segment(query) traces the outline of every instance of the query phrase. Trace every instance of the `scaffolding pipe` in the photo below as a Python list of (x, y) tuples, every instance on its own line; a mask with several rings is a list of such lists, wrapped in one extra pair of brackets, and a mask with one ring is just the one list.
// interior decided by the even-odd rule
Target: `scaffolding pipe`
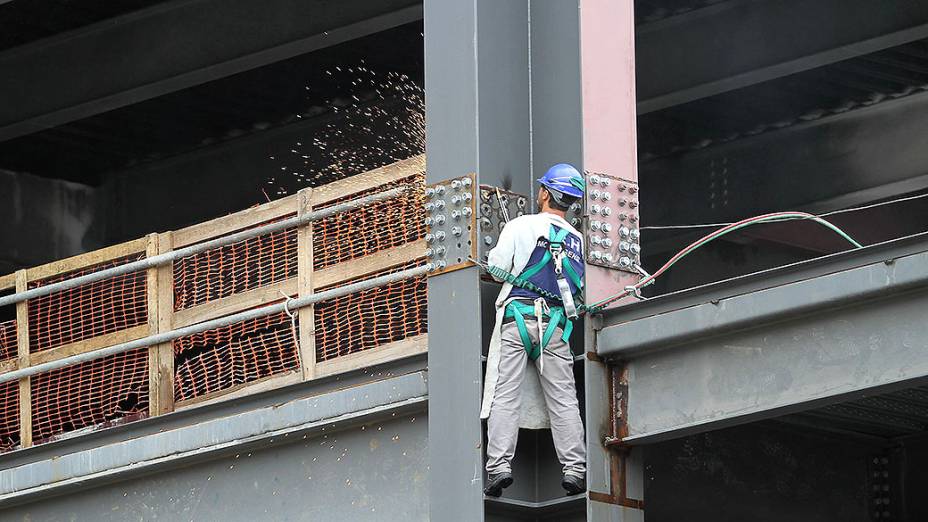
[(290, 314), (295, 310), (320, 302), (338, 298), (398, 281), (425, 275), (433, 269), (433, 264), (429, 263), (425, 265), (377, 277), (297, 298), (290, 298), (280, 303), (238, 313), (224, 317), (115, 345), (105, 348), (60, 359), (13, 371), (0, 375), (0, 384), (18, 380), (81, 363), (87, 362), (136, 349), (174, 341), (179, 338), (234, 324), (240, 322), (282, 312)]
[(48, 295), (106, 279), (153, 268), (180, 259), (248, 239), (296, 227), (332, 216), (339, 213), (356, 209), (369, 204), (397, 197), (412, 188), (410, 184), (362, 197), (313, 212), (239, 232), (176, 250), (74, 278), (6, 296), (0, 297), (0, 307)]

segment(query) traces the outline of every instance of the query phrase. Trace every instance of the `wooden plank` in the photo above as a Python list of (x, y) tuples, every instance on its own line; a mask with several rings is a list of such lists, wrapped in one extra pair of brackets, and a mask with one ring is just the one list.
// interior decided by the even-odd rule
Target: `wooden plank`
[[(302, 378), (308, 380), (314, 378), (316, 361), (314, 307), (308, 306), (298, 310), (299, 324), (299, 331), (298, 336)], [(297, 233), (298, 247), (298, 296), (304, 297), (312, 294), (314, 282), (313, 265), (313, 224), (309, 223), (299, 228)], [(298, 191), (298, 216), (304, 216), (312, 211), (313, 188), (307, 188)]]
[(177, 402), (175, 410), (179, 411), (195, 407), (203, 406), (254, 394), (301, 382), (303, 374), (299, 371), (292, 371), (284, 374), (270, 376), (247, 383), (241, 384), (222, 390), (191, 399)]
[(324, 204), (356, 193), (374, 189), (388, 183), (396, 181), (425, 171), (426, 167), (425, 155), (421, 154), (389, 165), (321, 186), (315, 188), (313, 195), (312, 206), (318, 208)]
[(193, 244), (232, 233), (291, 214), (296, 213), (296, 194), (225, 216), (184, 228), (173, 232), (173, 242), (174, 248), (181, 248)]
[(111, 333), (60, 346), (31, 354), (31, 363), (40, 364), (75, 355), (91, 352), (114, 345), (146, 337), (149, 333), (149, 326), (145, 324)]
[(16, 273), (12, 273), (6, 275), (0, 276), (0, 291), (15, 288), (16, 278)]
[(428, 346), (428, 333), (416, 336), (355, 353), (316, 363), (316, 378), (337, 374), (372, 366), (378, 364), (427, 352)]
[(6, 373), (14, 370), (19, 369), (18, 358), (11, 358), (0, 362), (0, 374)]
[[(31, 379), (28, 377), (18, 380), (19, 396), (20, 443), (23, 448), (32, 446), (32, 412), (31, 389)], [(31, 363), (30, 356), (28, 301), (16, 303), (17, 346), (18, 366), (22, 368), (29, 367)], [(28, 287), (28, 275), (26, 270), (19, 270), (16, 274), (16, 292), (26, 291)]]
[(131, 255), (145, 252), (148, 241), (146, 237), (119, 244), (38, 266), (27, 270), (29, 282), (75, 271)]
[[(174, 411), (174, 362), (173, 343), (168, 342), (153, 346), (149, 351), (149, 377), (150, 381), (149, 396), (150, 402), (149, 411), (151, 415), (161, 415)], [(155, 286), (149, 286), (149, 298), (155, 300), (157, 312), (155, 322), (149, 315), (149, 325), (153, 333), (167, 332), (174, 328), (174, 312), (173, 269), (171, 263), (155, 268)], [(157, 235), (157, 252), (161, 254), (169, 252), (173, 249), (173, 232), (168, 232)]]
[(174, 312), (173, 324), (175, 328), (180, 328), (233, 313), (281, 300), (282, 296), (281, 292), (287, 295), (296, 295), (298, 289), (297, 278), (295, 277), (250, 290)]
[(315, 288), (325, 288), (343, 282), (352, 280), (396, 266), (408, 263), (424, 257), (426, 248), (425, 240), (418, 240), (398, 247), (383, 250), (363, 257), (341, 262), (319, 270), (315, 272), (314, 277)]

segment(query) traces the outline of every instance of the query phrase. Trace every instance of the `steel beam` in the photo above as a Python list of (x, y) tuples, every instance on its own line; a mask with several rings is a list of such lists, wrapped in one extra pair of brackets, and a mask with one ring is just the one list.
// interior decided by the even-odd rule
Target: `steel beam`
[[(928, 117), (928, 93), (919, 93), (900, 99), (890, 100), (871, 106), (685, 154), (651, 161), (640, 166), (643, 194), (642, 219), (647, 225), (728, 221), (767, 211), (792, 209), (818, 212), (840, 208), (928, 188)], [(647, 204), (651, 183), (659, 184), (662, 201), (674, 201), (673, 205)]]
[(870, 0), (784, 0), (778, 1), (730, 0), (720, 4), (638, 27), (637, 36), (638, 90), (638, 112), (642, 114), (702, 98), (928, 37), (928, 4), (921, 2), (893, 2), (876, 4)]
[(176, 0), (0, 53), (0, 100), (0, 140), (6, 140), (234, 74), (420, 19), (422, 13), (421, 0), (270, 0), (263, 2), (244, 0)]
[(601, 356), (624, 359), (629, 369), (628, 430), (627, 443), (643, 443), (789, 413), (921, 383), (928, 378), (928, 328), (923, 311), (928, 302), (928, 247), (920, 252), (888, 257), (873, 263), (765, 289), (711, 301), (603, 328), (597, 339), (597, 351)]
[(275, 439), (283, 443), (307, 433), (322, 432), (324, 428), (385, 418), (395, 412), (424, 411), (428, 393), (425, 372), (418, 372), (316, 396), (307, 397), (144, 436), (24, 464), (0, 470), (0, 508), (5, 508), (34, 499), (101, 484), (152, 471), (178, 467), (250, 448), (272, 444)]

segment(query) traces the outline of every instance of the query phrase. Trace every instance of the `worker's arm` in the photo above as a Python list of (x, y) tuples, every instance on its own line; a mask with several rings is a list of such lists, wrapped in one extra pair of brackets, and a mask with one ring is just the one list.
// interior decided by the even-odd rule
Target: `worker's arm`
[[(516, 230), (517, 226), (511, 222), (506, 224), (501, 232), (496, 246), (488, 253), (488, 265), (500, 268), (510, 273), (513, 269), (516, 235)], [(501, 280), (494, 277), (497, 281)]]

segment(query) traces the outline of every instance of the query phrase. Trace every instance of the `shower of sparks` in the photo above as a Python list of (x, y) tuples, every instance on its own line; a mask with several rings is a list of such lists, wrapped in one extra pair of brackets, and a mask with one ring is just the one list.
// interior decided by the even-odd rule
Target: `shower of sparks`
[[(326, 72), (326, 76), (338, 78), (348, 88), (340, 96), (326, 100), (325, 106), (312, 106), (299, 117), (318, 117), (328, 112), (330, 120), (322, 127), (300, 141), (293, 144), (288, 153), (280, 157), (270, 156), (271, 160), (280, 162), (279, 173), (267, 181), (272, 195), (279, 197), (301, 187), (322, 185), (423, 153), (425, 149), (424, 89), (405, 74), (392, 72), (380, 74), (362, 65), (352, 67), (334, 67)], [(307, 86), (306, 91), (312, 91), (312, 86)]]

